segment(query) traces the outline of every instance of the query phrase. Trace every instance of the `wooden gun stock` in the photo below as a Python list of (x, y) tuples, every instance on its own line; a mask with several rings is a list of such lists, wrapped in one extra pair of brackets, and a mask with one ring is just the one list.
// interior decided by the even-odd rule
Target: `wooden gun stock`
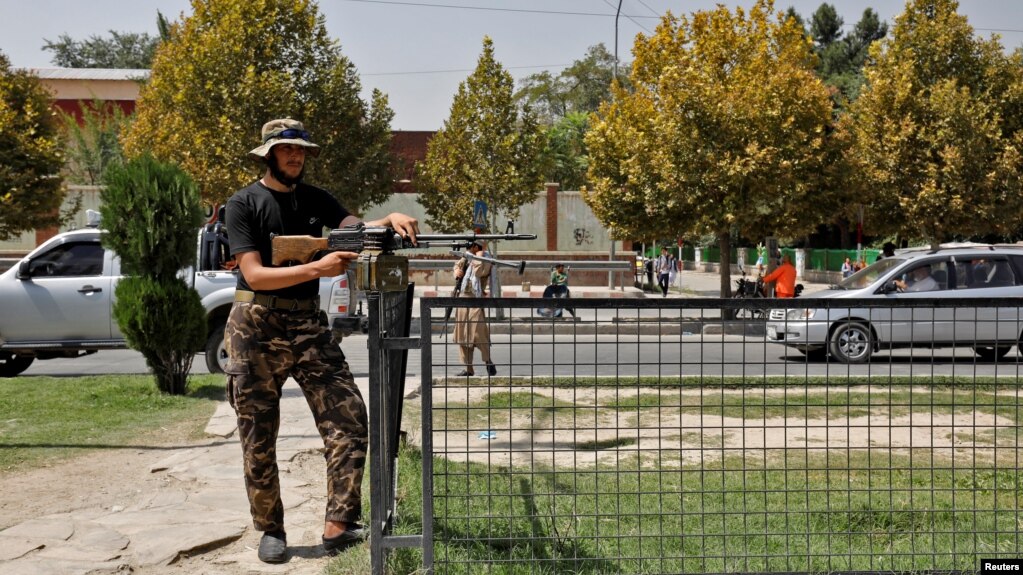
[(319, 252), (327, 250), (328, 246), (328, 239), (308, 236), (275, 236), (272, 240), (272, 265), (279, 266), (289, 262), (307, 263)]

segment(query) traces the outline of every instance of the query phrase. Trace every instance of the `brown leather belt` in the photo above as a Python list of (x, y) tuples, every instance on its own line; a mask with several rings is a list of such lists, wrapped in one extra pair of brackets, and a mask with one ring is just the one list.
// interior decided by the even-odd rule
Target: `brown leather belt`
[(234, 301), (239, 302), (249, 302), (276, 310), (291, 311), (304, 311), (315, 310), (319, 308), (319, 297), (300, 299), (294, 299), (286, 298), (244, 290), (236, 290)]

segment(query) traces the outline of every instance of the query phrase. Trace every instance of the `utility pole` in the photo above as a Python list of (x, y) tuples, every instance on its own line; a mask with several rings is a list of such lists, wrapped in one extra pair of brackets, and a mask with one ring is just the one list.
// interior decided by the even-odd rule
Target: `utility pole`
[[(620, 13), (623, 0), (619, 0), (616, 12), (615, 23), (614, 46), (614, 57), (613, 78), (617, 81), (618, 59), (618, 26)], [(615, 258), (615, 240), (609, 229), (610, 250), (609, 248), (609, 261), (613, 262)], [(611, 291), (615, 288), (614, 271), (608, 271), (608, 286)]]

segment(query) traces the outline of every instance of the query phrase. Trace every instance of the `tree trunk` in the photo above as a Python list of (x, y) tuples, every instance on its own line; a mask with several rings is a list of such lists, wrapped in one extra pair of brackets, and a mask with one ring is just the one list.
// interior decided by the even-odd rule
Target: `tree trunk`
[(720, 297), (729, 299), (732, 295), (731, 288), (731, 279), (730, 234), (727, 230), (718, 234), (718, 242), (720, 253)]
[[(730, 234), (727, 230), (718, 234), (718, 242), (720, 253), (719, 267), (720, 277), (720, 298), (732, 298), (731, 281)], [(734, 319), (735, 310), (729, 309), (721, 309), (721, 315), (723, 320), (730, 320)]]

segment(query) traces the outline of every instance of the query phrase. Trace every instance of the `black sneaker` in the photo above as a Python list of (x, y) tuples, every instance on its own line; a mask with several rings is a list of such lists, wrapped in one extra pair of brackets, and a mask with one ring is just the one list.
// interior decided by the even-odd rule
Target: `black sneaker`
[(265, 532), (261, 538), (258, 550), (258, 558), (265, 563), (281, 563), (285, 561), (286, 557), (286, 535), (284, 531), (274, 531), (272, 532)]
[(330, 538), (322, 537), (322, 543), (325, 551), (329, 554), (337, 554), (364, 541), (366, 534), (364, 527), (356, 523), (349, 523), (346, 530), (340, 534)]

